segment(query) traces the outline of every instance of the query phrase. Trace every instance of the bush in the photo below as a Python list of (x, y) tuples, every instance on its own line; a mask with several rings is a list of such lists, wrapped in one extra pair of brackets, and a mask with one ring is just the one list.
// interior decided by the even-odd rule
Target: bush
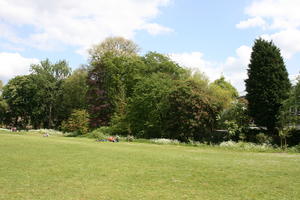
[(165, 126), (166, 137), (180, 140), (182, 142), (187, 142), (190, 140), (205, 141), (209, 140), (210, 133), (215, 122), (215, 120), (220, 108), (217, 101), (215, 97), (208, 92), (198, 81), (192, 80), (187, 80), (185, 81), (178, 81), (173, 89), (168, 96), (169, 107), (167, 111)]
[(87, 134), (85, 135), (90, 138), (95, 138), (100, 140), (105, 139), (107, 139), (111, 134), (112, 136), (112, 128), (107, 126), (103, 126), (103, 127), (98, 128)]
[(95, 129), (95, 130), (85, 135), (89, 138), (94, 138), (100, 140), (105, 139), (107, 138), (107, 134), (106, 136), (103, 132), (99, 131), (99, 129)]
[(288, 151), (296, 153), (300, 153), (300, 144), (297, 145), (290, 148), (288, 148)]
[(133, 142), (134, 140), (134, 136), (130, 135), (127, 135), (126, 140), (128, 142)]
[(272, 138), (263, 133), (260, 133), (256, 135), (256, 139), (259, 144), (271, 144)]
[(76, 134), (77, 135), (83, 135), (87, 133), (89, 129), (89, 115), (86, 110), (74, 110), (68, 120), (62, 122), (61, 128), (63, 132), (72, 132)]

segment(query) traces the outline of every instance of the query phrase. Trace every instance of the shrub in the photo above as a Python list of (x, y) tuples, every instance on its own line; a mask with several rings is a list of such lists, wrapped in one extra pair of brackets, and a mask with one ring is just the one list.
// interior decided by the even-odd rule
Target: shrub
[(134, 140), (134, 136), (130, 135), (127, 135), (126, 140), (128, 142), (133, 142)]
[(111, 127), (107, 126), (103, 126), (97, 129), (96, 130), (103, 133), (105, 135), (110, 136), (108, 135), (113, 135), (113, 129)]
[(61, 128), (64, 132), (72, 132), (77, 134), (78, 135), (82, 135), (87, 133), (89, 129), (89, 115), (86, 110), (74, 110), (71, 115), (67, 121), (63, 121)]
[(300, 153), (300, 144), (297, 145), (292, 147), (288, 149), (290, 152)]
[(86, 136), (90, 138), (95, 138), (100, 140), (108, 138), (107, 137), (107, 135), (106, 135), (101, 131), (99, 129), (95, 129), (95, 130), (87, 134)]
[(256, 139), (259, 144), (270, 144), (272, 140), (272, 138), (271, 138), (265, 134), (264, 133), (260, 133), (256, 135)]
[(182, 142), (187, 142), (191, 139), (201, 141), (205, 141), (209, 140), (210, 135), (209, 135), (212, 131), (219, 109), (218, 103), (215, 97), (208, 92), (198, 81), (192, 80), (187, 80), (185, 81), (178, 81), (175, 86), (168, 96), (169, 108), (167, 111), (165, 126), (166, 124), (166, 137), (180, 140)]
[(103, 126), (101, 127), (96, 129), (86, 135), (87, 137), (91, 138), (95, 138), (100, 140), (105, 139), (107, 139), (111, 134), (112, 136), (112, 128), (107, 126)]

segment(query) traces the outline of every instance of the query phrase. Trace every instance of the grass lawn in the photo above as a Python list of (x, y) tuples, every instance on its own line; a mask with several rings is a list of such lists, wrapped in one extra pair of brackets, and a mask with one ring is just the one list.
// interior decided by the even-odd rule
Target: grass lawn
[(213, 148), (205, 148), (182, 146), (133, 143), (100, 143), (90, 139), (80, 138), (70, 138), (55, 136), (46, 138), (39, 135), (21, 135), (0, 133), (0, 200), (32, 200), (36, 199), (43, 200), (85, 200), (108, 199), (153, 199), (157, 200), (164, 199), (193, 199), (216, 200), (223, 199), (234, 200), (238, 199), (243, 200), (271, 199), (278, 200), (295, 200), (300, 199), (300, 154), (272, 153), (260, 153), (238, 152)]

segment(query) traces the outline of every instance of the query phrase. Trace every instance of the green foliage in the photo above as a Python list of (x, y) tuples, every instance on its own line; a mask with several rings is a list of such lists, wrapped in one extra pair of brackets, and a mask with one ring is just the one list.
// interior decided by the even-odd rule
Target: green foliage
[(133, 138), (135, 137), (131, 135), (127, 135), (126, 140), (128, 142), (133, 142), (135, 138)]
[(109, 37), (104, 40), (104, 41), (97, 45), (95, 45), (89, 50), (90, 58), (93, 61), (100, 61), (104, 55), (108, 53), (109, 54), (113, 55), (114, 57), (125, 56), (136, 56), (139, 50), (139, 48), (137, 44), (130, 40), (128, 40), (122, 37)]
[(300, 153), (300, 144), (295, 146), (294, 146), (289, 149), (291, 152)]
[(111, 124), (110, 127), (113, 135), (121, 135), (126, 136), (127, 134), (131, 134), (131, 131), (130, 126), (126, 118), (126, 113), (121, 113), (119, 112), (114, 114), (111, 120)]
[(65, 132), (73, 132), (77, 134), (78, 135), (83, 135), (87, 133), (88, 133), (89, 127), (89, 115), (86, 110), (74, 110), (68, 120), (62, 122), (61, 129)]
[(228, 92), (232, 98), (237, 98), (239, 95), (237, 89), (236, 91), (236, 87), (235, 89), (230, 82), (226, 81), (224, 76), (219, 77), (221, 78), (215, 80), (213, 83), (214, 84), (218, 86), (226, 91), (228, 91)]
[(4, 124), (5, 122), (5, 118), (6, 120), (8, 112), (9, 108), (8, 105), (5, 100), (4, 101), (1, 97), (0, 99), (0, 125)]
[(62, 92), (62, 100), (61, 105), (62, 103), (61, 109), (59, 113), (61, 119), (67, 119), (70, 115), (72, 111), (72, 110), (79, 109), (86, 109), (87, 107), (86, 96), (88, 89), (87, 82), (86, 84), (87, 76), (87, 70), (84, 68), (80, 68), (76, 70), (67, 78), (65, 80), (62, 84), (61, 88)]
[(65, 61), (60, 61), (54, 64), (53, 64), (47, 59), (38, 64), (32, 65), (31, 68), (32, 74), (25, 76), (18, 76), (10, 80), (7, 85), (3, 89), (3, 97), (9, 108), (6, 115), (8, 125), (17, 126), (24, 129), (28, 125), (32, 125), (36, 128), (43, 127), (52, 127), (55, 125), (60, 124), (61, 120), (59, 118), (59, 112), (65, 112), (61, 109), (62, 105), (62, 93), (61, 86), (64, 80), (70, 74), (70, 69)]
[(291, 89), (288, 99), (287, 99), (284, 101), (280, 111), (280, 116), (279, 127), (282, 128), (287, 126), (291, 127), (295, 127), (296, 125), (300, 124), (300, 80), (298, 80), (298, 81)]
[[(91, 115), (91, 126), (96, 127), (106, 125), (113, 125), (117, 133), (126, 134), (131, 131), (129, 126), (125, 126), (127, 122), (123, 121), (132, 117), (126, 116), (127, 109), (132, 110), (127, 103), (133, 102), (132, 98), (138, 97), (135, 93), (140, 91), (142, 89), (135, 89), (142, 86), (135, 86), (154, 74), (160, 74), (160, 79), (156, 78), (154, 80), (159, 82), (165, 78), (166, 75), (169, 79), (178, 79), (184, 77), (186, 71), (167, 57), (161, 54), (151, 52), (142, 57), (130, 54), (120, 55), (116, 55), (109, 52), (106, 52), (99, 57), (99, 59), (92, 59), (90, 65), (88, 77), (88, 81), (89, 89), (87, 95), (89, 106), (89, 112)], [(146, 135), (139, 131), (139, 134)]]
[(242, 130), (241, 129), (235, 121), (228, 121), (226, 119), (224, 123), (225, 127), (225, 128), (228, 132), (228, 137), (227, 139), (229, 140), (235, 138), (236, 138), (236, 136), (240, 133), (241, 133)]
[(233, 99), (231, 92), (213, 83), (211, 84), (210, 84), (208, 89), (207, 91), (207, 95), (209, 95), (214, 101), (216, 105), (219, 109), (219, 110), (228, 109), (233, 101), (234, 101), (234, 97)]
[(36, 106), (38, 102), (34, 97), (37, 92), (37, 86), (34, 82), (33, 78), (30, 74), (26, 76), (18, 76), (12, 79), (7, 83), (3, 89), (3, 98), (6, 103), (3, 102), (2, 104), (4, 108), (3, 109), (7, 111), (6, 119), (11, 122), (7, 125), (15, 126), (19, 128), (25, 128), (28, 123), (33, 119), (31, 114), (33, 113)]
[[(144, 65), (140, 58), (137, 55), (138, 47), (134, 42), (118, 37), (113, 38), (108, 38), (98, 45), (93, 47), (90, 51), (90, 57), (91, 57), (87, 80), (88, 86), (87, 96), (88, 108), (91, 118), (91, 126), (95, 128), (101, 126), (106, 126), (110, 124), (113, 116), (124, 116), (125, 109), (127, 102), (127, 98), (132, 95), (132, 91), (135, 84)], [(116, 117), (115, 118), (114, 122), (118, 121)]]
[(157, 72), (140, 80), (134, 88), (133, 96), (130, 98), (123, 124), (129, 124), (129, 133), (141, 138), (167, 138), (178, 139), (186, 142), (191, 139), (202, 140), (208, 140), (208, 133), (213, 130), (216, 120), (216, 116), (224, 106), (220, 93), (215, 94), (213, 89), (209, 85), (208, 81), (201, 74), (193, 75), (192, 79), (184, 80), (176, 80), (173, 75), (166, 72)]
[(31, 70), (33, 78), (37, 88), (37, 92), (34, 96), (38, 104), (35, 108), (34, 115), (34, 126), (37, 127), (42, 126), (48, 128), (56, 127), (60, 124), (62, 120), (60, 117), (61, 112), (64, 112), (62, 108), (63, 94), (62, 85), (64, 81), (70, 74), (71, 70), (67, 62), (63, 60), (57, 62), (53, 64), (47, 59), (42, 61), (38, 64), (31, 65)]
[(275, 129), (278, 125), (280, 110), (280, 108), (284, 100), (288, 97), (288, 93), (290, 89), (290, 84), (287, 71), (279, 49), (271, 42), (266, 41), (262, 39), (257, 39), (252, 49), (252, 53), (248, 71), (248, 79), (244, 82), (246, 82), (246, 89), (247, 93), (246, 97), (249, 103), (249, 115), (253, 118), (256, 125), (266, 127), (268, 130), (269, 134), (273, 135), (276, 133)]
[(2, 95), (3, 89), (3, 84), (1, 80), (0, 81), (0, 125), (4, 124), (5, 123), (5, 119), (7, 118), (8, 105), (5, 100), (4, 100)]
[(108, 139), (106, 138), (110, 135), (106, 133), (108, 132), (104, 129), (107, 129), (103, 127), (96, 129), (91, 132), (87, 133), (86, 136), (87, 137), (91, 138), (95, 138), (99, 140)]
[(146, 66), (144, 73), (144, 76), (155, 73), (160, 73), (169, 75), (173, 79), (177, 79), (186, 78), (187, 74), (187, 70), (184, 69), (177, 64), (168, 57), (162, 54), (161, 54), (154, 52), (150, 52), (145, 55), (142, 59)]
[(95, 61), (90, 64), (88, 75), (88, 82), (89, 90), (88, 88), (87, 98), (89, 105), (89, 112), (91, 116), (91, 127), (97, 127), (109, 124), (114, 113), (123, 114), (127, 103), (128, 98), (132, 95), (133, 88), (135, 84), (140, 78), (141, 71), (144, 67), (144, 65), (140, 58), (135, 56), (133, 57), (129, 57), (121, 56), (117, 57), (110, 54), (104, 54), (99, 61)]
[(244, 135), (248, 130), (250, 122), (250, 119), (248, 115), (247, 108), (247, 102), (245, 99), (241, 98), (232, 102), (230, 106), (222, 111), (218, 117), (218, 122), (217, 127), (220, 129), (225, 129), (228, 131), (228, 135), (226, 139), (227, 140), (235, 140), (244, 139)]
[(167, 113), (168, 107), (167, 102), (167, 98), (174, 83), (172, 79), (166, 75), (162, 73), (157, 73), (145, 78), (138, 82), (134, 88), (134, 95), (130, 99), (129, 104), (127, 110), (126, 120), (130, 126), (130, 130), (134, 135), (138, 137), (149, 138), (157, 138), (161, 137), (164, 133), (164, 129), (166, 121), (165, 117)]
[(216, 117), (219, 111), (218, 107), (213, 99), (205, 91), (198, 83), (192, 80), (186, 80), (177, 82), (175, 88), (173, 89), (168, 97), (169, 107), (167, 116), (166, 129), (167, 137), (177, 139), (181, 141), (187, 142), (191, 139), (198, 140), (207, 140), (207, 132), (212, 132), (216, 119)]
[(271, 137), (263, 133), (260, 133), (256, 135), (256, 139), (259, 144), (271, 144), (272, 140), (272, 138), (269, 138)]

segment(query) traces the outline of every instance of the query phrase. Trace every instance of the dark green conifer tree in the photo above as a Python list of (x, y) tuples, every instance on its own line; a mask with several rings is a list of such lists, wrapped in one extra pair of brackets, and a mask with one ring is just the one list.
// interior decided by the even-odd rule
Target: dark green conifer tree
[(269, 134), (274, 136), (276, 133), (276, 129), (279, 118), (279, 111), (281, 106), (283, 102), (288, 96), (291, 85), (288, 77), (288, 73), (285, 66), (283, 59), (280, 52), (280, 49), (271, 42), (259, 38), (255, 42), (252, 51), (250, 63), (248, 69), (248, 79), (245, 80), (247, 93), (246, 97), (249, 103), (249, 115), (253, 118), (256, 125), (262, 127), (266, 127)]

